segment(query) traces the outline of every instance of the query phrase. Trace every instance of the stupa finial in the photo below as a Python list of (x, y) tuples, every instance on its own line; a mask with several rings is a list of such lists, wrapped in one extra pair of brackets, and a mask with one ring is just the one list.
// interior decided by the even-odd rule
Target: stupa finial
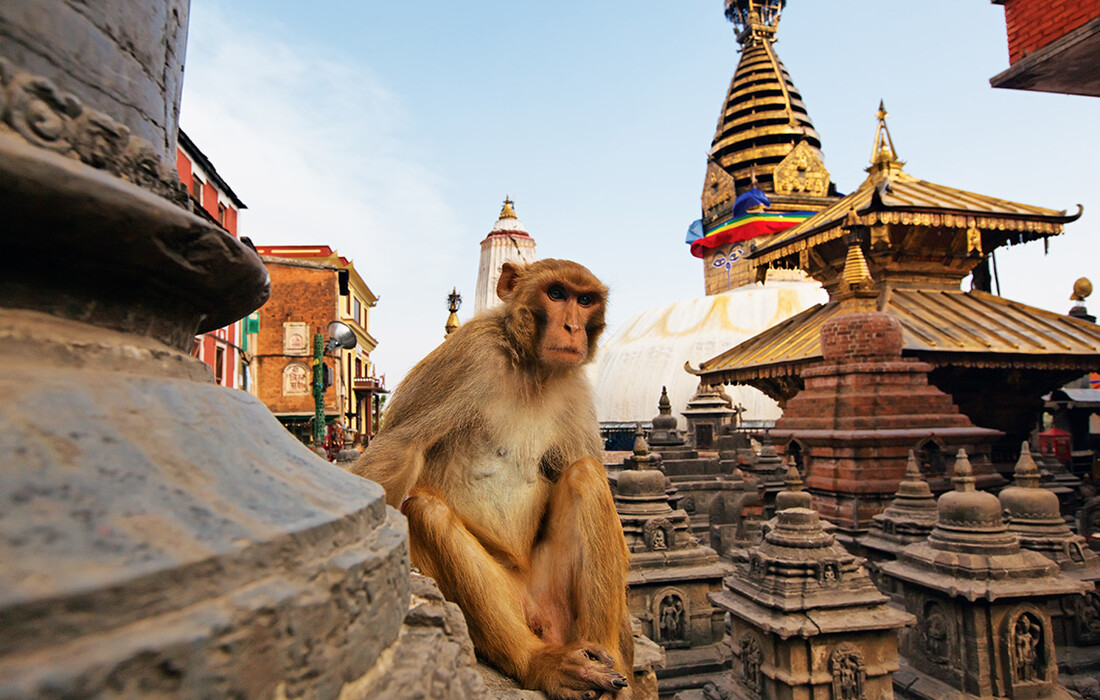
[(1040, 479), (1040, 475), (1038, 467), (1031, 454), (1028, 441), (1022, 443), (1020, 455), (1014, 469), (1014, 486), (1034, 488), (1039, 486)]
[(518, 219), (514, 209), (514, 203), (507, 194), (498, 219)]
[(954, 474), (952, 481), (955, 486), (955, 490), (961, 492), (972, 492), (976, 491), (975, 483), (976, 481), (973, 475), (973, 469), (966, 452), (964, 448), (960, 448), (957, 453), (954, 468)]

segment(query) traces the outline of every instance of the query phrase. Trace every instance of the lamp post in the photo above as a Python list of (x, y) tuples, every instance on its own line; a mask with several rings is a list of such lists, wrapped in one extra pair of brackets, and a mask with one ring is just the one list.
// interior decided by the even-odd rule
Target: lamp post
[(336, 349), (353, 349), (357, 343), (357, 338), (349, 326), (339, 321), (333, 321), (328, 325), (327, 332), (329, 339), (326, 344), (323, 333), (315, 333), (313, 340), (313, 370), (312, 385), (315, 407), (312, 441), (314, 449), (322, 447), (326, 420), (324, 406), (324, 392), (327, 387), (324, 376), (326, 367), (323, 362), (324, 353)]

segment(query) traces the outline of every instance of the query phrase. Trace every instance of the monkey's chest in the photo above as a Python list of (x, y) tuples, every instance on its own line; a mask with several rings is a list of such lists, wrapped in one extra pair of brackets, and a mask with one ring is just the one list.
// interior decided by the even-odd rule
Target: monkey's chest
[(550, 484), (541, 473), (540, 465), (546, 448), (539, 440), (524, 443), (502, 444), (474, 456), (462, 484), (458, 486), (454, 506), (461, 517), (477, 524), (479, 528), (491, 531), (497, 537), (520, 550), (529, 546), (534, 537), (548, 497)]

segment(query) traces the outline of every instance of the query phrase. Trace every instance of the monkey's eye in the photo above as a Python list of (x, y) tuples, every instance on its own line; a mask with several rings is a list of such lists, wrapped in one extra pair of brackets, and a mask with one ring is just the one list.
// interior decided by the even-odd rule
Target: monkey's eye
[(578, 295), (577, 300), (578, 304), (583, 307), (587, 307), (593, 304), (595, 300), (591, 294), (581, 293), (583, 294)]
[(563, 301), (566, 297), (565, 290), (561, 286), (555, 285), (549, 288), (547, 292), (549, 298), (556, 301)]

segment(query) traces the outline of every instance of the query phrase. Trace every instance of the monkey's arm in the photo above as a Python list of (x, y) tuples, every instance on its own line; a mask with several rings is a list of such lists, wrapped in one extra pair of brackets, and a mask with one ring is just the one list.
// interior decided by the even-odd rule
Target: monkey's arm
[(405, 435), (406, 430), (393, 430), (379, 434), (364, 453), (358, 458), (351, 471), (355, 474), (379, 483), (385, 489), (387, 504), (398, 509), (402, 501), (417, 481), (424, 468), (426, 451), (430, 446), (426, 441), (432, 436), (421, 436)]

